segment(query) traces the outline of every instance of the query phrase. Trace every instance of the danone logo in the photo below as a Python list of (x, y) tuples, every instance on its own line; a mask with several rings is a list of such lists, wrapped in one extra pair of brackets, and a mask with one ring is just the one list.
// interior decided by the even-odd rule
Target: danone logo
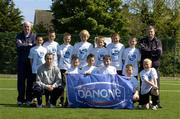
[(125, 100), (125, 88), (122, 86), (118, 84), (107, 82), (92, 82), (94, 83), (89, 83), (82, 85), (80, 85), (76, 87), (75, 88), (77, 94), (76, 95), (76, 101), (80, 103), (86, 104), (90, 106), (97, 107), (110, 107), (118, 105), (124, 102)]

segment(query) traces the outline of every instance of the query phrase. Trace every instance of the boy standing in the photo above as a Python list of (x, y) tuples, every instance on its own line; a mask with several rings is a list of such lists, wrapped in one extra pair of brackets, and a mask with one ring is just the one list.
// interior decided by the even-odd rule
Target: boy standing
[(112, 66), (116, 67), (117, 71), (118, 74), (121, 75), (122, 75), (122, 63), (123, 65), (122, 60), (122, 58), (123, 52), (125, 48), (123, 44), (121, 43), (120, 42), (120, 35), (117, 33), (113, 33), (111, 37), (112, 41), (112, 43), (108, 44), (107, 48), (109, 52), (110, 57), (111, 55), (112, 61)]
[[(46, 47), (45, 49), (42, 45), (43, 41), (43, 37), (41, 36), (36, 36), (36, 46), (32, 47), (30, 50), (29, 56), (27, 57), (31, 60), (30, 61), (32, 68), (32, 80), (31, 89), (32, 87), (33, 82), (35, 82), (36, 78), (37, 70), (41, 65), (45, 63), (45, 55), (47, 52)], [(30, 104), (30, 102), (26, 102), (28, 103), (29, 106)]]
[(136, 48), (137, 40), (134, 36), (133, 38), (130, 38), (129, 41), (129, 48), (127, 48), (125, 49), (123, 54), (123, 58), (122, 58), (124, 62), (123, 69), (123, 73), (121, 74), (126, 75), (126, 65), (128, 64), (132, 64), (133, 68), (133, 76), (135, 76), (137, 80), (138, 76), (138, 63), (140, 62), (141, 56), (139, 49)]
[(58, 66), (58, 62), (57, 53), (58, 43), (55, 41), (54, 41), (56, 37), (55, 31), (49, 31), (48, 36), (49, 40), (48, 38), (48, 42), (47, 40), (43, 45), (47, 50), (48, 53), (53, 53), (54, 57), (54, 63), (52, 63), (56, 66)]
[(90, 51), (93, 47), (94, 46), (90, 43), (86, 41), (89, 39), (90, 35), (88, 31), (86, 30), (82, 30), (79, 35), (80, 35), (81, 42), (75, 44), (74, 46), (74, 50), (73, 54), (77, 55), (79, 57), (80, 61), (80, 68), (81, 68), (87, 65), (87, 64), (86, 60), (88, 55), (90, 52)]

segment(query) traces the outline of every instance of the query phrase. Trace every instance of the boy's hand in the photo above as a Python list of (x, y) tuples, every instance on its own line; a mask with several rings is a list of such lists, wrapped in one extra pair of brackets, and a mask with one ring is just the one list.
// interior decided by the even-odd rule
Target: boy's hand
[(53, 91), (53, 89), (54, 89), (52, 85), (48, 85), (48, 91)]

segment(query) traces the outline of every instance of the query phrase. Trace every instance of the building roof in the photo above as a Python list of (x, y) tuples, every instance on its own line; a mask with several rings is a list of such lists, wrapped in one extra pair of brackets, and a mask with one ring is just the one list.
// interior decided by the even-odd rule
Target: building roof
[(53, 16), (51, 11), (49, 10), (35, 10), (34, 23), (34, 25), (42, 24), (47, 28), (52, 25), (52, 22), (51, 22), (54, 17)]

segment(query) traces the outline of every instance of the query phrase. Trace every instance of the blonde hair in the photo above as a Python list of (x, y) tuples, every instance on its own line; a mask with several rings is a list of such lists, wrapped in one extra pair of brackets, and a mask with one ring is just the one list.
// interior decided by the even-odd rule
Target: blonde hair
[(152, 64), (152, 63), (151, 59), (147, 58), (145, 59), (144, 59), (143, 63), (148, 63)]
[(79, 34), (81, 38), (83, 35), (87, 35), (89, 39), (90, 35), (88, 31), (84, 29), (85, 30), (82, 30)]
[(103, 43), (105, 41), (105, 37), (103, 36), (99, 36), (96, 38), (96, 42), (99, 40), (103, 40)]

